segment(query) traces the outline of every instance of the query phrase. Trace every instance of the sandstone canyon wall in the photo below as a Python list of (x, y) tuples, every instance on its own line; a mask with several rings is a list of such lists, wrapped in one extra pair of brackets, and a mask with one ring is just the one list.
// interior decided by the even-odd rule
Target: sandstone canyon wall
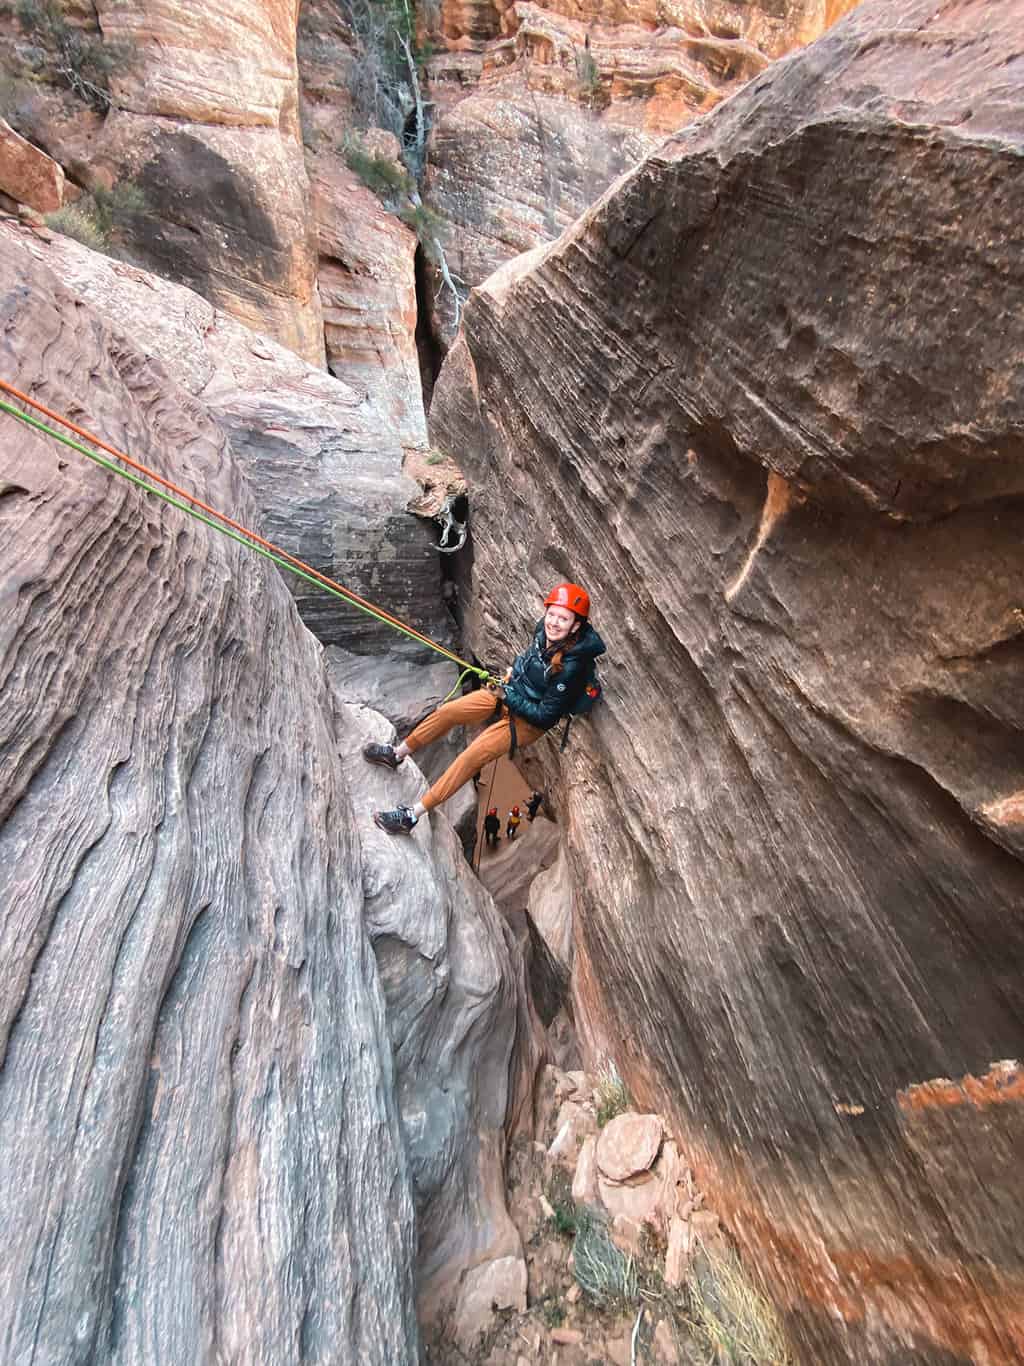
[[(716, 0), (604, 0), (594, 4), (444, 0), (428, 30), (436, 52), (427, 65), (436, 110), (426, 181), (429, 197), (446, 222), (450, 267), (469, 287), (478, 284), (513, 255), (555, 238), (621, 174), (668, 135), (711, 108), (792, 47), (814, 40), (856, 0), (720, 3)], [(450, 297), (440, 291), (434, 310), (437, 335), (450, 341), (454, 322)]]
[(188, 285), (254, 329), (264, 331), (314, 363), (324, 362), (322, 319), (316, 285), (316, 241), (299, 126), (295, 32), (299, 0), (272, 0), (205, 7), (179, 5), (175, 0), (147, 0), (128, 6), (109, 0), (96, 6), (103, 37), (132, 54), (110, 81), (117, 107), (106, 118), (94, 156), (140, 186), (147, 200), (147, 230), (136, 244), (144, 265)]
[[(414, 1237), (408, 1166), (399, 1132), (383, 1000), (363, 925), (359, 843), (334, 752), (330, 702), (315, 640), (302, 629), (278, 574), (232, 544), (4, 416), (0, 445), (2, 746), (0, 750), (0, 904), (3, 910), (0, 1226), (5, 1248), (0, 1299), (5, 1360), (74, 1361), (334, 1360), (338, 1341), (380, 1363), (415, 1360)], [(6, 245), (0, 256), (3, 374), (187, 480), (213, 500), (253, 512), (220, 431), (159, 366), (113, 332), (26, 253)]]
[(587, 582), (609, 650), (602, 708), (561, 759), (550, 742), (538, 750), (564, 821), (578, 905), (573, 990), (589, 1047), (611, 1050), (639, 1101), (670, 1113), (713, 1203), (772, 1284), (802, 1361), (1011, 1362), (1024, 1358), (1024, 1254), (1019, 1180), (1024, 1148), (1024, 925), (1024, 615), (1024, 407), (1021, 394), (1024, 101), (1021, 0), (868, 0), (811, 48), (777, 64), (622, 180), (556, 244), (508, 264), (474, 294), (435, 395), (431, 434), (466, 465), (475, 511), (472, 637), (482, 658), (511, 657), (553, 577)]
[[(359, 755), (362, 742), (389, 729), (380, 715), (342, 702), (327, 682), (320, 644), (302, 627), (277, 569), (4, 415), (0, 424), (0, 881), (5, 963), (0, 978), (0, 1225), (7, 1253), (0, 1278), (4, 1359), (70, 1361), (368, 1361), (385, 1366), (418, 1360), (416, 1311), (469, 1334), (498, 1294), (519, 1305), (526, 1293), (522, 1246), (505, 1210), (502, 1176), (506, 1137), (537, 1059), (520, 955), (442, 816), (397, 845), (372, 826), (371, 809), (398, 794)], [(301, 450), (315, 402), (341, 423), (350, 397), (344, 386), (246, 330), (187, 291), (65, 243), (6, 228), (0, 236), (0, 374), (251, 525), (258, 515), (232, 447), (254, 411)], [(129, 340), (147, 306), (160, 322), (147, 339), (174, 362), (167, 368)], [(426, 784), (412, 764), (389, 784), (414, 797)], [(288, 493), (249, 465), (271, 503)]]
[[(0, 224), (0, 244), (27, 252), (85, 298), (115, 331), (129, 337), (146, 337), (146, 349), (160, 359), (180, 386), (203, 403), (227, 437), (252, 489), (263, 534), (353, 590), (385, 604), (404, 619), (443, 642), (452, 636), (452, 621), (441, 601), (434, 528), (406, 511), (421, 489), (401, 472), (402, 446), (377, 405), (362, 392), (299, 359), (292, 351), (250, 331), (188, 289), (92, 251), (66, 237)], [(394, 632), (302, 579), (284, 575), (306, 623), (322, 641), (365, 654), (394, 647)], [(405, 656), (436, 658), (412, 643)]]

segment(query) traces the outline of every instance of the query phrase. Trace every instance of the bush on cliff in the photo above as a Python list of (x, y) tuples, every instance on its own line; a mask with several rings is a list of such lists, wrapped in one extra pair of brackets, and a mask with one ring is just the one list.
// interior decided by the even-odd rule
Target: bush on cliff
[(126, 44), (110, 44), (89, 36), (68, 21), (60, 0), (18, 0), (16, 12), (21, 27), (40, 47), (44, 56), (40, 64), (40, 74), (44, 74), (47, 69), (82, 99), (101, 113), (110, 108), (109, 76), (120, 66), (128, 65), (134, 58), (134, 51)]
[(97, 187), (92, 193), (85, 195), (74, 204), (68, 205), (45, 216), (46, 223), (53, 229), (77, 240), (91, 249), (108, 254), (117, 254), (117, 247), (136, 215), (145, 212), (148, 203), (140, 188), (130, 182), (123, 182), (108, 189)]

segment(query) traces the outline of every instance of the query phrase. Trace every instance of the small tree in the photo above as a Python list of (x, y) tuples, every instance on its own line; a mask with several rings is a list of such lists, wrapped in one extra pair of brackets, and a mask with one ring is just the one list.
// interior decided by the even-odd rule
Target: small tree
[(60, 0), (18, 0), (16, 11), (18, 19), (23, 29), (37, 39), (50, 56), (55, 74), (81, 98), (100, 112), (105, 112), (112, 104), (107, 81), (117, 65), (130, 61), (132, 53), (123, 45), (110, 45), (89, 37), (67, 21)]

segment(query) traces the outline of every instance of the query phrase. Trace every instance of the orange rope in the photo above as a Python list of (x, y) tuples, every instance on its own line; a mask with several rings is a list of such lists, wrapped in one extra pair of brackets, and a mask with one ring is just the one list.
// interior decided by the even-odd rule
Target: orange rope
[(191, 493), (175, 484), (73, 422), (43, 405), (0, 378), (0, 389), (113, 456), (131, 468), (157, 483), (263, 548), (288, 562), (330, 589), (460, 664), (466, 662), (386, 610), (373, 604), (272, 542), (267, 540), (237, 521), (207, 504)]

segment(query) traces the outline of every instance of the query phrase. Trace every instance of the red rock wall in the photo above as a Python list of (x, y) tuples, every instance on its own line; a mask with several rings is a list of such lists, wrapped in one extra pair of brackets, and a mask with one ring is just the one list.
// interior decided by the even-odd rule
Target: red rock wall
[(513, 654), (550, 580), (573, 576), (592, 589), (596, 622), (609, 644), (605, 701), (562, 758), (550, 741), (540, 753), (565, 821), (578, 898), (576, 991), (592, 1046), (610, 1045), (639, 1103), (669, 1112), (715, 1208), (774, 1287), (802, 1361), (1013, 1362), (1024, 1356), (1024, 1249), (1021, 1244), (1024, 839), (1020, 817), (1024, 767), (1024, 421), (1018, 363), (1023, 350), (1024, 88), (1016, 51), (1024, 3), (869, 0), (814, 47), (769, 70), (710, 117), (672, 139), (546, 252), (509, 263), (476, 294), (434, 397), (433, 438), (464, 458), (474, 511), (474, 649), (489, 660)]

